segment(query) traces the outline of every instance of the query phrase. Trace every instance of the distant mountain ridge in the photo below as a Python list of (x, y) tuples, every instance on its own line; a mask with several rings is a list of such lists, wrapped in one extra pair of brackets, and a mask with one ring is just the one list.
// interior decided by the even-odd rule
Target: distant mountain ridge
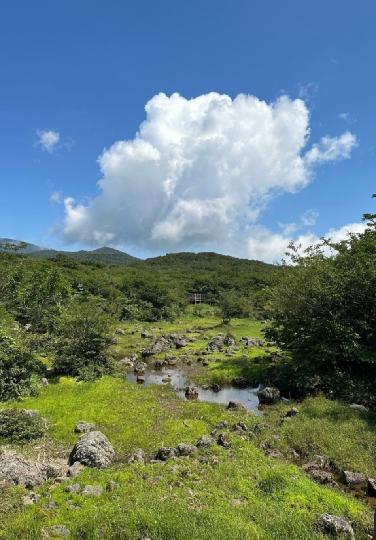
[[(18, 250), (17, 253), (28, 255), (34, 258), (40, 258), (44, 259), (53, 258), (59, 256), (65, 256), (80, 261), (87, 261), (96, 262), (104, 264), (125, 265), (131, 264), (140, 260), (139, 259), (119, 250), (109, 247), (103, 247), (92, 250), (67, 251), (50, 249), (28, 243), (26, 243), (26, 247)], [(0, 251), (6, 251), (6, 249), (1, 247), (2, 244), (13, 244), (18, 245), (23, 243), (22, 241), (8, 238), (0, 238)]]
[[(248, 271), (251, 269), (254, 274), (262, 275), (265, 271), (267, 272), (275, 266), (261, 261), (246, 259), (241, 259), (234, 257), (213, 252), (202, 252), (198, 253), (190, 252), (168, 253), (164, 255), (154, 257), (143, 260), (111, 247), (102, 247), (91, 250), (67, 251), (50, 249), (27, 243), (26, 247), (17, 251), (17, 253), (27, 255), (33, 258), (46, 259), (50, 259), (58, 257), (67, 257), (75, 260), (79, 262), (90, 262), (120, 266), (134, 266), (146, 268), (165, 269), (176, 270), (180, 272), (189, 268), (204, 272), (209, 271), (217, 271), (219, 266), (229, 272)], [(0, 252), (5, 250), (1, 248), (1, 244), (21, 244), (22, 242), (18, 240), (6, 238), (0, 238)]]

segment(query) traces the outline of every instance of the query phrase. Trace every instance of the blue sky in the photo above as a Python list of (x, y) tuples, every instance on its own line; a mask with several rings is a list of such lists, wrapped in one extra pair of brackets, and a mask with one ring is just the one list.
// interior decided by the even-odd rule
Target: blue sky
[[(359, 221), (362, 213), (373, 208), (370, 196), (375, 190), (376, 134), (376, 33), (376, 4), (371, 1), (332, 0), (328, 2), (215, 0), (194, 1), (69, 1), (23, 1), (2, 3), (0, 22), (0, 234), (54, 247), (76, 248), (111, 243), (140, 256), (184, 249), (208, 249), (271, 260), (278, 257), (279, 244), (288, 236), (311, 238)], [(206, 112), (195, 112), (184, 102), (172, 103), (168, 97), (177, 92), (186, 100), (215, 93), (235, 99), (238, 94), (250, 94), (260, 101), (248, 103), (249, 119), (262, 100), (270, 106), (282, 95), (290, 96), (283, 113), (291, 124), (284, 135), (276, 135), (283, 157), (292, 150), (277, 137), (294, 138), (296, 115), (293, 101), (301, 97), (309, 114), (306, 145), (299, 150), (301, 157), (315, 144), (320, 145), (320, 156), (291, 187), (291, 178), (284, 178), (255, 197), (255, 190), (268, 174), (285, 174), (285, 165), (280, 169), (250, 160), (239, 184), (235, 178), (226, 184), (228, 193), (235, 191), (234, 199), (228, 200), (217, 174), (198, 167), (207, 153), (202, 147), (192, 159), (190, 148), (198, 136), (191, 126), (182, 159), (195, 161), (195, 178), (186, 173), (177, 180), (186, 186), (155, 207), (160, 192), (149, 188), (158, 173), (138, 167), (135, 171), (125, 158), (122, 171), (98, 163), (98, 158), (117, 141), (134, 139), (146, 115), (144, 105), (161, 92), (165, 93), (167, 102), (155, 102), (148, 123), (153, 134), (144, 135), (149, 145), (161, 123), (159, 113), (165, 106), (172, 115), (182, 106), (190, 119), (197, 113), (207, 122)], [(339, 145), (342, 133), (351, 133), (353, 139), (332, 158), (327, 156), (321, 137), (329, 136)], [(249, 142), (250, 132), (234, 133), (234, 125), (225, 132), (240, 144)], [(242, 107), (226, 102), (232, 116), (242, 118)], [(240, 200), (242, 192), (248, 206), (257, 208), (257, 215), (249, 216)], [(223, 135), (222, 125), (229, 116), (216, 116), (216, 133)], [(268, 127), (255, 125), (256, 134), (268, 138)], [(275, 235), (267, 254), (258, 248)], [(187, 118), (179, 116), (179, 129), (184, 131)], [(213, 96), (205, 106), (217, 106), (218, 98)], [(74, 199), (65, 210), (63, 200), (69, 196)], [(231, 146), (217, 147), (220, 157)], [(121, 209), (114, 209), (114, 199), (122, 201)], [(244, 185), (249, 172), (252, 186)], [(313, 218), (302, 228), (307, 214)], [(96, 184), (104, 176), (102, 189)], [(104, 156), (114, 159), (113, 152)]]

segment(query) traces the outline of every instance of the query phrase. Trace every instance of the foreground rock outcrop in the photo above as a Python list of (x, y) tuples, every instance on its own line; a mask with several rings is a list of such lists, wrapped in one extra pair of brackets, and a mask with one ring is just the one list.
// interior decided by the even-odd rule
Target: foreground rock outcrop
[(78, 441), (74, 447), (69, 457), (69, 464), (71, 465), (77, 461), (84, 465), (89, 467), (106, 468), (111, 464), (115, 456), (115, 452), (111, 444), (105, 435), (99, 431), (91, 431), (84, 434)]

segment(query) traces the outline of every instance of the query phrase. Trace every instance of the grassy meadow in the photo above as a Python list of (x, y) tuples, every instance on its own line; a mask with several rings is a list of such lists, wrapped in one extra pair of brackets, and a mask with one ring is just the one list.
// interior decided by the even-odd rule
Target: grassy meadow
[[(54, 458), (65, 458), (78, 437), (73, 428), (79, 420), (91, 421), (109, 438), (117, 453), (116, 461), (108, 470), (86, 469), (76, 478), (60, 483), (48, 482), (35, 490), (39, 498), (35, 504), (25, 506), (22, 501), (26, 491), (18, 487), (3, 489), (0, 505), (0, 539), (17, 539), (42, 539), (50, 526), (63, 524), (69, 528), (72, 538), (83, 539), (111, 538), (129, 540), (254, 539), (307, 540), (323, 538), (315, 523), (323, 512), (345, 517), (352, 521), (357, 539), (366, 539), (371, 520), (371, 509), (362, 501), (343, 491), (317, 484), (308, 477), (291, 453), (296, 449), (309, 460), (314, 454), (325, 454), (341, 466), (371, 475), (376, 475), (375, 415), (351, 409), (346, 405), (317, 396), (301, 402), (264, 407), (262, 415), (244, 411), (230, 411), (219, 405), (179, 399), (168, 386), (131, 385), (119, 371), (118, 376), (106, 376), (90, 383), (63, 376), (40, 389), (39, 395), (5, 405), (39, 411), (47, 419), (49, 427), (46, 435), (36, 444), (14, 445), (18, 452), (28, 457), (45, 455)], [(156, 334), (189, 331), (196, 341), (176, 351), (176, 355), (192, 355), (206, 346), (208, 339), (220, 332), (233, 335), (237, 341), (243, 336), (258, 337), (262, 336), (262, 322), (238, 318), (225, 327), (210, 311), (198, 317), (193, 311), (175, 323), (127, 323), (117, 326), (113, 355), (119, 359), (147, 346), (149, 340), (140, 338), (141, 329)], [(212, 353), (208, 367), (193, 361), (189, 375), (196, 382), (229, 382), (236, 376), (256, 377), (261, 365), (253, 360), (265, 353), (265, 349), (240, 347), (231, 357), (223, 353)], [(127, 455), (139, 447), (152, 457), (161, 446), (175, 446), (180, 443), (195, 443), (199, 437), (214, 431), (225, 433), (230, 443), (229, 449), (215, 444), (207, 449), (201, 449), (196, 456), (143, 464), (127, 464)], [(75, 484), (102, 486), (104, 492), (98, 498), (65, 491), (68, 485)], [(281, 422), (286, 412), (293, 404), (300, 411), (288, 422)], [(232, 428), (239, 421), (246, 423), (247, 431), (241, 435)], [(264, 446), (279, 451), (276, 458), (264, 454)], [(107, 490), (110, 480), (117, 484), (113, 490)]]

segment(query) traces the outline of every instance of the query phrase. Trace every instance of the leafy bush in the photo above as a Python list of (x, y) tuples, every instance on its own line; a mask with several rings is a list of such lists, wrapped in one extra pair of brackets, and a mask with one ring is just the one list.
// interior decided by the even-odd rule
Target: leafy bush
[(336, 243), (324, 241), (319, 245), (308, 249), (301, 256), (292, 245), (292, 268), (286, 268), (280, 283), (272, 292), (269, 312), (271, 323), (266, 335), (291, 354), (292, 362), (289, 367), (291, 371), (289, 378), (297, 381), (304, 387), (316, 387), (326, 390), (332, 389), (343, 394), (346, 390), (350, 397), (354, 395), (354, 381), (368, 381), (371, 387), (376, 381), (376, 221), (371, 215), (367, 228), (363, 234), (350, 234), (347, 239)]
[(28, 349), (18, 340), (8, 335), (4, 330), (0, 329), (0, 401), (13, 399), (17, 399), (26, 393), (30, 391), (32, 384), (32, 378), (33, 374), (41, 369), (40, 363), (36, 360)]
[(99, 300), (92, 298), (75, 297), (63, 310), (55, 322), (55, 355), (54, 368), (59, 373), (78, 376), (82, 373), (85, 378), (90, 371), (91, 377), (101, 375), (110, 368), (110, 360), (108, 349), (111, 342), (110, 333), (111, 319), (104, 311)]
[(218, 303), (221, 317), (224, 323), (229, 323), (232, 318), (238, 317), (240, 318), (249, 316), (250, 310), (250, 305), (243, 299), (238, 296), (233, 292), (229, 292), (227, 293), (223, 293), (220, 298)]
[(14, 443), (15, 442), (24, 442), (39, 438), (45, 433), (46, 427), (46, 421), (36, 412), (23, 409), (18, 409), (12, 408), (10, 409), (5, 409), (0, 411), (0, 439), (6, 442)]

